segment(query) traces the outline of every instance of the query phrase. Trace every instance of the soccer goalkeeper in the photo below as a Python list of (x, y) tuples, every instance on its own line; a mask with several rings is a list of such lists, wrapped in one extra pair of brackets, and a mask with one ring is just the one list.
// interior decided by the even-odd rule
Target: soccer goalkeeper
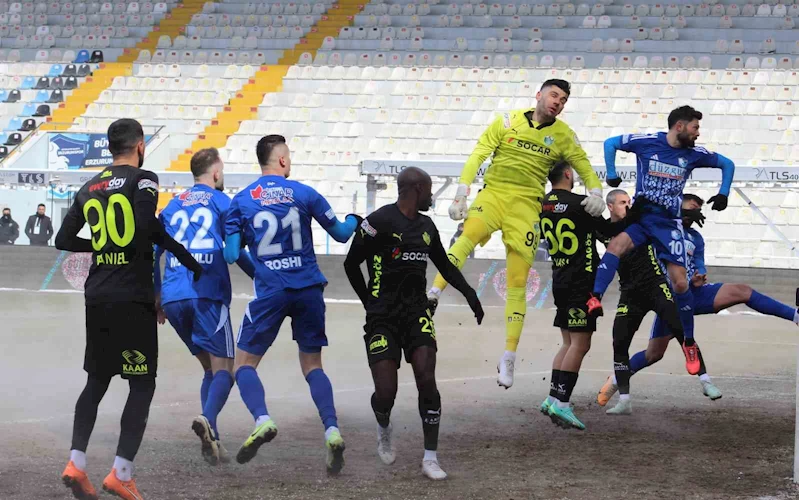
[[(563, 110), (570, 94), (570, 83), (564, 80), (552, 79), (544, 82), (536, 96), (536, 108), (504, 113), (493, 122), (481, 136), (476, 147), (464, 166), (455, 198), (448, 212), (453, 221), (466, 218), (463, 233), (448, 251), (450, 261), (460, 269), (477, 244), (485, 245), (495, 231), (501, 230), (507, 256), (506, 343), (505, 351), (498, 365), (498, 384), (506, 389), (512, 386), (517, 346), (521, 335), (526, 311), (526, 283), (539, 241), (539, 219), (548, 173), (557, 162), (563, 160), (572, 165), (584, 182), (590, 195), (581, 203), (591, 216), (598, 216), (604, 211), (601, 184), (575, 134), (565, 123), (555, 119)], [(484, 177), (485, 185), (467, 211), (467, 196), (480, 166), (493, 153), (491, 165)], [(437, 306), (440, 295), (448, 283), (438, 274), (428, 295), (432, 311)]]

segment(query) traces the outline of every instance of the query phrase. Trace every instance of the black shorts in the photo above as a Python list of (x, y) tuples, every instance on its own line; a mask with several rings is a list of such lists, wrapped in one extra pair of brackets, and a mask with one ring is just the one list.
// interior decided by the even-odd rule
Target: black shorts
[[(680, 321), (679, 314), (674, 293), (666, 282), (652, 284), (648, 287), (631, 290), (622, 290), (620, 297), (614, 322), (614, 336), (620, 334), (633, 335), (638, 329), (647, 313), (652, 311), (662, 319), (676, 332), (682, 333), (682, 327)], [(619, 329), (619, 333), (617, 333), (616, 323), (621, 323), (624, 327)]]
[(401, 362), (402, 355), (404, 351), (406, 362), (410, 363), (412, 354), (416, 348), (426, 346), (437, 350), (434, 322), (428, 310), (422, 309), (419, 313), (403, 315), (402, 317), (382, 316), (367, 316), (367, 321), (364, 327), (365, 334), (364, 338), (368, 361), (370, 366), (379, 361), (388, 359), (396, 361), (398, 368)]
[(115, 302), (90, 305), (86, 305), (86, 346), (84, 362), (84, 370), (90, 374), (105, 378), (120, 374), (123, 378), (140, 377), (156, 377), (158, 354), (157, 318), (154, 304), (131, 302)]
[(577, 332), (592, 332), (596, 331), (597, 318), (587, 313), (587, 302), (590, 290), (553, 290), (553, 296), (557, 310), (553, 324), (554, 327)]

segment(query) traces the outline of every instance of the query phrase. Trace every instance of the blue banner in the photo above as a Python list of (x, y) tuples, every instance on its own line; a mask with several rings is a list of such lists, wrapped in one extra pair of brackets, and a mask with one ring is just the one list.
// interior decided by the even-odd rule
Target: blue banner
[[(102, 168), (112, 164), (112, 156), (108, 148), (107, 134), (99, 133), (94, 134), (82, 133), (57, 133), (49, 136), (48, 166), (50, 170), (58, 170), (88, 168)], [(145, 135), (145, 143), (149, 141), (152, 135)]]

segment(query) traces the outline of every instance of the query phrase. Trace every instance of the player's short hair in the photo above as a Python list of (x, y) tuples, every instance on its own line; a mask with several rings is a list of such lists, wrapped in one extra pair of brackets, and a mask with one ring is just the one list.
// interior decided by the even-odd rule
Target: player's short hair
[(271, 134), (263, 137), (258, 141), (256, 148), (256, 154), (260, 166), (264, 166), (267, 164), (272, 151), (275, 145), (280, 144), (285, 144), (286, 140), (284, 136), (275, 134)]
[(42, 203), (41, 203), (37, 205), (37, 210), (40, 207), (42, 207), (46, 208), (46, 205)]
[(559, 182), (564, 178), (564, 174), (567, 170), (571, 169), (571, 165), (568, 162), (562, 161), (556, 163), (550, 171), (548, 175), (548, 179), (553, 185)]
[(687, 105), (684, 105), (672, 110), (668, 117), (668, 128), (670, 129), (674, 127), (678, 122), (683, 121), (691, 122), (695, 119), (698, 120), (702, 120), (703, 114), (692, 107)]
[(694, 194), (693, 194), (688, 193), (683, 195), (683, 201), (692, 201), (696, 202), (701, 208), (704, 204), (704, 200), (700, 197)]
[(130, 153), (139, 141), (144, 139), (143, 129), (140, 123), (133, 119), (124, 118), (113, 122), (109, 127), (107, 133), (109, 151), (114, 156)]
[(539, 90), (542, 91), (548, 87), (553, 86), (557, 87), (567, 94), (567, 96), (570, 96), (571, 87), (569, 82), (565, 80), (559, 79), (549, 79), (544, 82)]
[(196, 178), (200, 177), (209, 171), (211, 167), (219, 161), (220, 161), (219, 151), (213, 147), (200, 150), (192, 156), (190, 163), (190, 169), (194, 177)]
[(621, 189), (612, 189), (606, 196), (606, 203), (609, 204), (615, 203), (617, 195), (623, 194), (629, 196), (629, 195), (625, 190)]

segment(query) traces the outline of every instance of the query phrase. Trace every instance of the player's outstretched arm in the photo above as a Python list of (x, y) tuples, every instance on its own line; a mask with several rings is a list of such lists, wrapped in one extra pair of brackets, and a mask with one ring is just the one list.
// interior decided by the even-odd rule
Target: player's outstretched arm
[(576, 135), (574, 135), (564, 146), (563, 159), (571, 165), (583, 181), (588, 192), (588, 197), (581, 203), (587, 213), (593, 217), (600, 216), (605, 208), (605, 204), (602, 194), (602, 188), (598, 177), (581, 145), (577, 142)]
[(234, 264), (239, 260), (241, 253), (241, 234), (237, 232), (225, 236), (225, 246), (223, 250), (223, 255), (227, 264)]
[(133, 195), (133, 207), (136, 233), (145, 236), (142, 240), (159, 246), (173, 254), (182, 265), (194, 273), (194, 281), (198, 280), (202, 273), (202, 267), (183, 246), (166, 233), (161, 222), (155, 216), (158, 194), (158, 177), (154, 173), (147, 171), (142, 171), (142, 176)]
[(468, 283), (460, 271), (449, 259), (441, 243), (438, 233), (436, 232), (431, 241), (430, 246), (430, 257), (436, 267), (447, 282), (461, 293), (466, 299), (475, 316), (478, 324), (481, 324), (484, 314), (481, 304), (474, 289)]
[(348, 241), (353, 234), (359, 223), (360, 217), (354, 214), (348, 214), (343, 222), (334, 218), (332, 224), (325, 228), (326, 232), (335, 240), (340, 243), (344, 243)]
[(156, 294), (156, 296), (160, 296), (162, 285), (161, 267), (160, 264), (161, 257), (165, 250), (160, 246), (156, 245), (154, 255), (154, 264), (153, 275), (154, 287)]
[(464, 165), (455, 197), (449, 209), (449, 214), (452, 220), (461, 220), (466, 218), (468, 211), (467, 198), (469, 194), (469, 186), (473, 183), (479, 169), (487, 158), (494, 153), (500, 143), (502, 136), (502, 131), (506, 128), (510, 128), (511, 118), (510, 113), (506, 113), (502, 116), (497, 118), (484, 132), (480, 137), (476, 146)]
[(92, 241), (89, 239), (84, 239), (77, 236), (86, 221), (78, 205), (76, 200), (69, 210), (55, 238), (55, 246), (60, 250), (75, 252), (93, 252)]
[[(364, 220), (361, 224), (361, 229), (355, 232), (355, 236), (344, 263), (345, 271), (350, 284), (364, 306), (368, 303), (368, 288), (361, 269), (361, 263), (367, 259), (370, 253), (374, 253), (371, 247), (374, 245), (374, 238), (376, 231), (369, 225), (368, 220)], [(373, 234), (367, 233), (367, 229), (373, 233)]]
[(616, 153), (618, 150), (622, 150), (623, 142), (623, 136), (616, 136), (607, 139), (604, 143), (604, 157), (607, 174), (606, 179), (608, 185), (615, 188), (619, 186), (621, 182), (621, 178), (618, 177), (615, 166)]
[(712, 210), (721, 211), (727, 208), (729, 194), (734, 176), (735, 166), (731, 160), (719, 154), (715, 154), (717, 158), (716, 167), (722, 169), (722, 182), (720, 188), (719, 193), (708, 200), (708, 204), (712, 204)]

